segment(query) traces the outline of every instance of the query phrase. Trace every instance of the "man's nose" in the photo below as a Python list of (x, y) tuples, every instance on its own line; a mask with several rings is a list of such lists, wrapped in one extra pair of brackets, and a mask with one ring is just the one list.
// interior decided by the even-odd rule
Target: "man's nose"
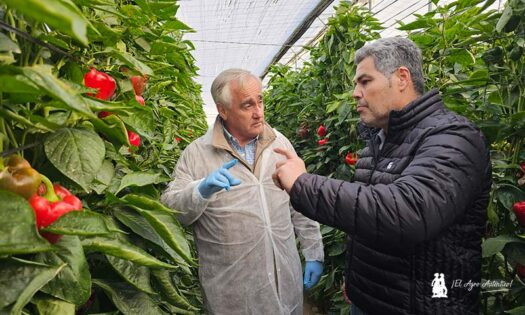
[(356, 87), (353, 91), (352, 93), (352, 97), (357, 100), (361, 98), (362, 98), (362, 92), (360, 88)]
[(262, 106), (256, 106), (254, 111), (253, 116), (255, 118), (261, 118), (263, 116), (263, 112), (264, 110)]

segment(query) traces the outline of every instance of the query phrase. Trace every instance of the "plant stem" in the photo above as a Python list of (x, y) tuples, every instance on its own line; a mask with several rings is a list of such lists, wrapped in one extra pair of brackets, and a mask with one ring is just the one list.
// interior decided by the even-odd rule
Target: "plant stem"
[(45, 175), (41, 174), (42, 181), (46, 187), (46, 192), (43, 197), (50, 201), (51, 202), (56, 202), (60, 200), (60, 199), (56, 194), (51, 181)]

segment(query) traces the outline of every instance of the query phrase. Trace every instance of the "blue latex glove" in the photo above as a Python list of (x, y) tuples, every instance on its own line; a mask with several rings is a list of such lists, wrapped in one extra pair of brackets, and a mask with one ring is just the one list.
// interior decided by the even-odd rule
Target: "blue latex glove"
[(309, 289), (315, 285), (316, 285), (320, 278), (322, 274), (323, 270), (323, 263), (318, 261), (306, 261), (304, 275), (304, 285), (306, 289)]
[(223, 189), (229, 191), (231, 186), (235, 186), (240, 184), (242, 182), (238, 179), (236, 179), (230, 174), (228, 170), (237, 163), (237, 159), (233, 159), (226, 163), (220, 168), (209, 175), (199, 184), (198, 189), (202, 197), (209, 198), (213, 194)]

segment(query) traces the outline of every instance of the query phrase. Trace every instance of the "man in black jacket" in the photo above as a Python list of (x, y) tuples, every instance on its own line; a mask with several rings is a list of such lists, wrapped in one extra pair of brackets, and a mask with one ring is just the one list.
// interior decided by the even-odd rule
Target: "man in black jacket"
[(321, 223), (344, 230), (348, 236), (345, 276), (346, 291), (353, 304), (354, 313), (379, 314), (479, 314), (480, 287), (459, 285), (470, 282), (478, 285), (481, 280), (481, 239), (484, 232), (491, 181), (490, 159), (486, 141), (479, 129), (466, 119), (446, 109), (439, 93), (435, 90), (425, 93), (420, 51), (411, 40), (396, 37), (378, 40), (359, 49), (355, 54), (356, 70), (354, 95), (361, 121), (360, 132), (368, 141), (357, 163), (354, 181), (348, 182), (306, 173), (304, 162), (289, 150), (275, 149), (287, 158), (278, 164), (273, 178), (290, 194), (293, 207), (308, 217)]

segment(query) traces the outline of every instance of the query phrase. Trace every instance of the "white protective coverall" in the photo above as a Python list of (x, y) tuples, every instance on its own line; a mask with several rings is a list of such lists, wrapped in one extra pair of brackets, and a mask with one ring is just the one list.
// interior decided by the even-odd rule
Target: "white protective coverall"
[[(276, 186), (272, 179), (276, 162), (285, 158), (272, 150), (278, 146), (294, 150), (289, 140), (266, 124), (263, 133), (258, 137), (255, 164), (253, 168), (246, 163), (229, 144), (224, 135), (221, 122), (218, 118), (213, 128), (186, 148), (179, 159), (171, 182), (161, 198), (166, 205), (182, 212), (177, 218), (185, 225), (192, 225), (199, 259), (199, 276), (204, 295), (206, 308), (209, 314), (231, 315), (236, 314), (259, 314), (270, 315), (303, 313), (303, 275), (294, 232), (300, 241), (302, 252), (306, 260), (324, 261), (322, 240), (318, 223), (305, 217), (291, 208), (288, 194)], [(221, 190), (207, 199), (202, 198), (195, 187), (208, 175), (235, 157), (240, 161), (229, 170), (233, 177), (242, 180), (240, 185), (231, 187), (230, 191)]]

